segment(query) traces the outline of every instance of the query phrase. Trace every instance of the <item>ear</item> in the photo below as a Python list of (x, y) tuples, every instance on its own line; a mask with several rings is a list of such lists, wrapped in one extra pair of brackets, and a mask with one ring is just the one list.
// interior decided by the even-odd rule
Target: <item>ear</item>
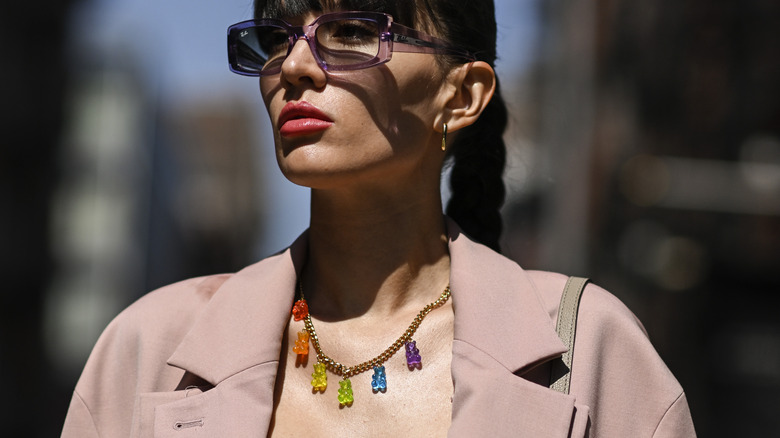
[(443, 110), (435, 122), (436, 124), (434, 128), (437, 132), (441, 132), (443, 123), (447, 123), (448, 131), (452, 132), (473, 124), (479, 117), (491, 99), (496, 89), (496, 77), (493, 68), (487, 63), (483, 61), (475, 61), (455, 68), (448, 74), (445, 80), (449, 93), (445, 93), (445, 102), (443, 106)]

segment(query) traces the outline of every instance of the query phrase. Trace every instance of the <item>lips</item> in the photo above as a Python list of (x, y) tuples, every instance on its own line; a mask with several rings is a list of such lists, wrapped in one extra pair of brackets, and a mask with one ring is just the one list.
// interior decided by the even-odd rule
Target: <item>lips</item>
[(326, 129), (332, 125), (333, 121), (315, 106), (304, 101), (298, 102), (289, 102), (283, 108), (278, 119), (279, 133), (284, 137), (291, 137), (308, 135), (320, 132)]

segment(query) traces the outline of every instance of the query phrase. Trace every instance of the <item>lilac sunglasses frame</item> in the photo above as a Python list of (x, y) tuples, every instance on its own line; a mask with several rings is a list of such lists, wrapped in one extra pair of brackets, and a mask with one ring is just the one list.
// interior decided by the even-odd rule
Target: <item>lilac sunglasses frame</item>
[[(401, 52), (448, 55), (470, 61), (476, 61), (476, 56), (468, 51), (454, 46), (443, 40), (422, 32), (394, 22), (391, 15), (377, 12), (349, 11), (322, 14), (309, 25), (295, 26), (280, 19), (256, 19), (244, 21), (230, 26), (228, 30), (228, 59), (231, 72), (247, 76), (268, 76), (280, 73), (281, 66), (272, 69), (256, 71), (243, 68), (239, 63), (239, 43), (241, 32), (247, 29), (259, 26), (274, 26), (287, 30), (289, 45), (285, 58), (289, 55), (295, 43), (302, 38), (306, 40), (315, 60), (324, 71), (342, 71), (363, 69), (389, 62), (394, 51)], [(379, 46), (377, 55), (371, 59), (360, 63), (343, 65), (328, 65), (319, 53), (315, 33), (320, 24), (341, 19), (362, 19), (376, 22), (379, 30)]]

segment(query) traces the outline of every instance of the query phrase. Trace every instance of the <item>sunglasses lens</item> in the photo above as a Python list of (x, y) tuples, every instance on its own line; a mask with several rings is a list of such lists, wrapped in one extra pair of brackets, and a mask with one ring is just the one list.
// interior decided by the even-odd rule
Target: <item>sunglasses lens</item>
[(230, 29), (230, 60), (233, 70), (243, 74), (256, 75), (273, 74), (279, 70), (289, 48), (289, 38), (285, 29), (281, 26), (267, 25), (262, 25), (241, 29)]
[(317, 46), (320, 57), (328, 67), (345, 67), (362, 65), (376, 57), (379, 51), (380, 44), (379, 35), (379, 25), (375, 20), (358, 18), (348, 18), (329, 21), (320, 24), (316, 32), (316, 38)]

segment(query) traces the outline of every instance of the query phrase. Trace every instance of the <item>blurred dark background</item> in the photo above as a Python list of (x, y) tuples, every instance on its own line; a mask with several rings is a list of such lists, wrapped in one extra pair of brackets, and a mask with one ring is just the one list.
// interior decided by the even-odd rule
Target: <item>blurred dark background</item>
[[(780, 429), (780, 260), (780, 3), (774, 0), (629, 2), (625, 0), (571, 1), (524, 0), (517, 4), (498, 0), (502, 58), (498, 66), (513, 117), (507, 137), (510, 157), (503, 251), (525, 267), (588, 276), (623, 300), (643, 321), (655, 346), (685, 388), (699, 436), (777, 436)], [(272, 155), (258, 150), (271, 148), (255, 81), (241, 81), (239, 94), (215, 88), (190, 101), (172, 99), (165, 83), (149, 79), (142, 51), (117, 43), (107, 48), (89, 44), (90, 10), (113, 0), (62, 0), (8, 3), (0, 17), (3, 67), (0, 71), (0, 235), (2, 292), (0, 306), (0, 372), (9, 390), (0, 412), (4, 436), (57, 437), (77, 377), (100, 331), (115, 314), (146, 291), (189, 276), (236, 270), (288, 243), (303, 227), (279, 231), (278, 222), (305, 223), (305, 199), (293, 210), (275, 194)], [(233, 3), (226, 22), (171, 23), (170, 32), (194, 34), (213, 24), (222, 43), (227, 25), (248, 17), (249, 2)], [(516, 63), (511, 56), (530, 47), (530, 55)], [(237, 80), (225, 72), (224, 82)]]

